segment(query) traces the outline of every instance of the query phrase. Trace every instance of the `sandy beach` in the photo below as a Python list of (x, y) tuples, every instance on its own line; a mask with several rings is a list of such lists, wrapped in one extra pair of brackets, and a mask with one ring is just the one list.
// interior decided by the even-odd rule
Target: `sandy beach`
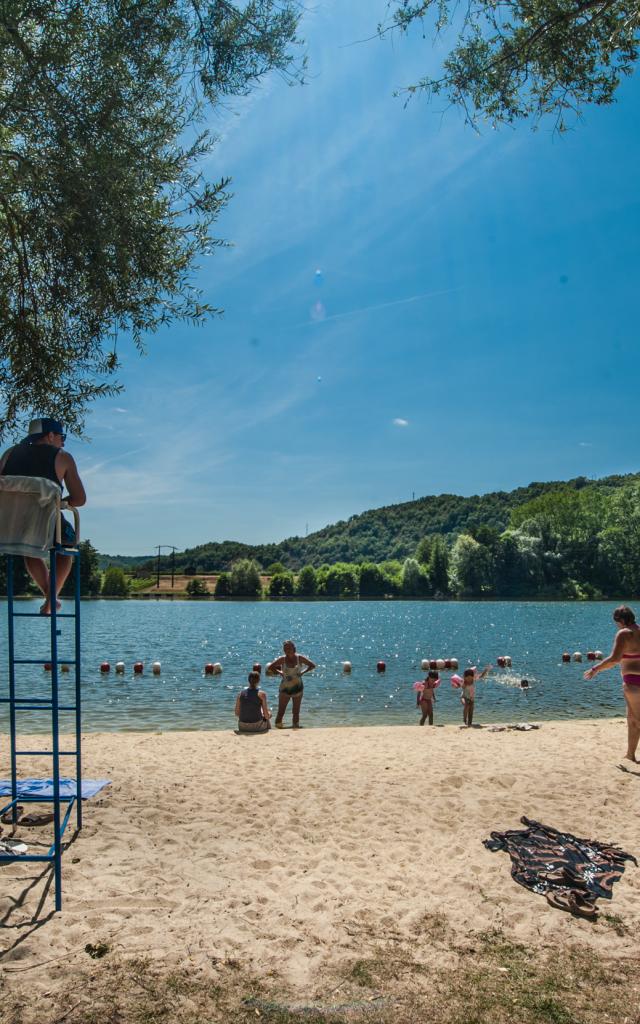
[[(576, 835), (612, 842), (639, 856), (640, 765), (621, 770), (626, 735), (623, 720), (542, 723), (536, 732), (440, 727), (353, 728), (272, 732), (265, 736), (239, 736), (229, 732), (89, 734), (84, 737), (85, 776), (111, 778), (112, 785), (84, 805), (85, 826), (63, 857), (63, 913), (50, 915), (54, 902), (39, 866), (15, 863), (2, 869), (2, 999), (22, 1011), (10, 1020), (45, 1020), (36, 1010), (39, 998), (56, 999), (70, 978), (101, 969), (111, 956), (146, 959), (163, 969), (179, 967), (214, 976), (225, 964), (251, 964), (251, 972), (278, 977), (290, 992), (315, 991), (342, 966), (398, 944), (435, 970), (455, 966), (481, 934), (494, 930), (529, 949), (580, 946), (621, 960), (635, 954), (640, 914), (640, 871), (630, 863), (596, 924), (561, 913), (511, 880), (509, 856), (488, 851), (481, 843), (492, 831), (518, 827), (522, 814)], [(35, 849), (48, 843), (50, 829), (18, 827), (16, 834)], [(107, 947), (104, 960), (89, 959), (86, 945)], [(34, 760), (22, 773), (44, 776), (48, 768)], [(3, 742), (2, 777), (8, 776), (7, 743)]]

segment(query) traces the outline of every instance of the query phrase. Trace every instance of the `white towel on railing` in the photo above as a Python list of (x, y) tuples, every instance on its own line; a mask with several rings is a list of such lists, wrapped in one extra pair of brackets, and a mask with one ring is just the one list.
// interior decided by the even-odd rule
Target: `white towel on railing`
[(56, 519), (61, 493), (60, 487), (48, 478), (5, 475), (0, 477), (0, 553), (44, 557), (53, 545)]

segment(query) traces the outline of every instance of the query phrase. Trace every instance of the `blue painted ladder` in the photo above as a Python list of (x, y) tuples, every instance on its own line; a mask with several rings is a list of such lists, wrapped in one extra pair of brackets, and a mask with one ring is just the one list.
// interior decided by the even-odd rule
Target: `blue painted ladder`
[[(51, 863), (53, 868), (56, 911), (60, 911), (62, 904), (62, 867), (63, 837), (75, 805), (76, 828), (80, 831), (82, 824), (81, 704), (80, 611), (80, 551), (76, 548), (61, 547), (57, 542), (50, 550), (50, 591), (56, 593), (56, 554), (72, 555), (75, 587), (74, 612), (68, 613), (58, 612), (54, 604), (50, 618), (37, 613), (16, 611), (14, 599), (14, 555), (7, 555), (8, 669), (8, 696), (0, 696), (0, 703), (8, 705), (10, 729), (11, 801), (0, 809), (0, 815), (7, 815), (15, 827), (18, 802), (51, 803), (53, 807), (54, 840), (46, 854), (22, 854), (0, 853), (0, 864), (14, 861)], [(52, 797), (47, 798), (40, 796), (18, 796), (18, 758), (42, 756), (51, 758)], [(47, 656), (38, 658), (16, 658), (16, 619), (35, 618), (50, 626), (50, 651)], [(27, 750), (18, 748), (18, 714), (24, 711), (51, 712), (51, 750)], [(48, 662), (51, 666), (51, 696), (19, 697), (16, 666), (34, 664), (43, 665)], [(73, 665), (76, 673), (73, 704), (59, 704), (59, 676), (61, 663)], [(58, 637), (62, 634), (57, 622), (63, 619), (73, 620), (74, 636), (74, 659), (65, 657), (60, 661), (58, 655)], [(75, 757), (75, 796), (60, 795), (60, 757)], [(73, 713), (75, 741), (73, 750), (60, 750), (60, 712)], [(62, 804), (67, 804), (63, 818), (61, 811)]]

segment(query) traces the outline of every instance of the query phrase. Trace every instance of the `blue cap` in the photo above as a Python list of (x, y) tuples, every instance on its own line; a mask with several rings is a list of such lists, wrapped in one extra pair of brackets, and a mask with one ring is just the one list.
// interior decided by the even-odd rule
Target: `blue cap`
[(50, 432), (65, 435), (64, 426), (58, 421), (52, 418), (40, 418), (30, 421), (28, 436), (24, 438), (22, 443), (32, 444), (40, 439)]

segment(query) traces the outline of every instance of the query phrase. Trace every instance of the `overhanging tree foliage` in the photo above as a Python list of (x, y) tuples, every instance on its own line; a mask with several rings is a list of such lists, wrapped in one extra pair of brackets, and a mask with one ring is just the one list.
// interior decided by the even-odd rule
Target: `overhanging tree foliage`
[(199, 132), (206, 110), (230, 96), (246, 94), (269, 69), (299, 78), (302, 68), (289, 72), (299, 13), (296, 0), (249, 0), (241, 4), (208, 0), (0, 0), (0, 435), (13, 429), (37, 410), (55, 414), (79, 431), (89, 401), (117, 391), (117, 330), (130, 332), (137, 347), (143, 349), (143, 336), (176, 319), (200, 323), (215, 311), (191, 284), (197, 260), (223, 243), (211, 235), (211, 226), (229, 197), (227, 180), (206, 181), (200, 163), (215, 141), (207, 131)]
[(634, 71), (640, 39), (640, 6), (636, 0), (480, 0), (468, 0), (462, 7), (450, 0), (389, 0), (389, 19), (378, 28), (380, 35), (394, 29), (407, 33), (415, 23), (437, 38), (448, 29), (458, 35), (444, 60), (440, 75), (427, 75), (406, 89), (408, 95), (423, 92), (430, 96), (441, 96), (464, 110), (467, 120), (474, 125), (486, 119), (493, 123), (510, 123), (520, 118), (552, 116), (559, 131), (567, 128), (567, 116), (578, 116), (584, 104), (610, 104), (623, 77)]

